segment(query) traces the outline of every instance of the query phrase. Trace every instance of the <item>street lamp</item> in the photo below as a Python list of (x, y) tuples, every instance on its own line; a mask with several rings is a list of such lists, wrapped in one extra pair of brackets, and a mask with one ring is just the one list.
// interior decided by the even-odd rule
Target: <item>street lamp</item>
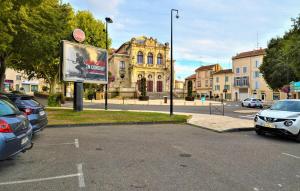
[[(106, 26), (105, 30), (106, 32), (106, 44), (107, 56), (107, 58), (109, 53), (108, 46), (108, 23), (113, 23), (112, 19), (108, 17), (105, 18)], [(106, 85), (105, 83), (105, 110), (107, 110), (108, 106), (108, 81)], [(108, 64), (107, 66), (107, 71), (108, 69)]]
[(179, 17), (178, 10), (176, 9), (171, 9), (171, 72), (170, 81), (171, 79), (170, 84), (170, 115), (173, 115), (173, 12), (176, 12), (176, 16), (177, 20)]

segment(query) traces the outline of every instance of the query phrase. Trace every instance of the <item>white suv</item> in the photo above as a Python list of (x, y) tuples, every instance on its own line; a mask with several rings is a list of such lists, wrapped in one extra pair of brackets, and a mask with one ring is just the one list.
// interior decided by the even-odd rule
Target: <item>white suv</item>
[(257, 114), (254, 119), (255, 125), (255, 130), (257, 134), (262, 135), (268, 132), (275, 134), (287, 135), (287, 136), (296, 138), (297, 141), (300, 142), (300, 100), (291, 99), (289, 100), (281, 100), (272, 105), (269, 109), (261, 111)]
[(243, 100), (241, 105), (243, 106), (241, 107), (256, 107), (263, 108), (263, 104), (261, 100), (259, 99), (252, 98), (248, 98), (244, 100)]

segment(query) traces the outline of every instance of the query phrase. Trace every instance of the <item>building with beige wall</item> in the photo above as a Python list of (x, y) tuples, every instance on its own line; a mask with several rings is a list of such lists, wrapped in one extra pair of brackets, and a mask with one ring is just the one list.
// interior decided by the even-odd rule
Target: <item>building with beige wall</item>
[(133, 38), (129, 41), (121, 45), (117, 50), (113, 52), (109, 59), (109, 70), (111, 74), (111, 81), (109, 87), (109, 91), (112, 97), (117, 94), (121, 96), (127, 97), (131, 97), (139, 95), (140, 85), (140, 81), (142, 77), (145, 77), (147, 81), (147, 89), (148, 95), (155, 95), (160, 96), (164, 95), (169, 91), (170, 83), (170, 69), (171, 71), (169, 53), (170, 49), (168, 43), (161, 44), (155, 39), (151, 37), (149, 38), (143, 36), (139, 37)]
[(200, 96), (206, 96), (213, 97), (213, 73), (220, 71), (223, 68), (218, 64), (214, 64), (212, 65), (202, 66), (196, 69), (196, 93)]
[(232, 99), (233, 81), (233, 73), (232, 69), (226, 69), (224, 70), (220, 70), (217, 72), (213, 73), (213, 95), (216, 99), (217, 98), (225, 100), (230, 100)]
[(5, 88), (5, 91), (23, 91), (24, 93), (31, 94), (35, 92), (40, 91), (42, 90), (42, 86), (46, 85), (43, 80), (39, 79), (34, 79), (28, 80), (27, 76), (21, 72), (18, 72), (12, 69), (8, 68), (7, 67), (5, 74), (5, 80), (4, 84)]
[(259, 70), (260, 65), (263, 63), (263, 59), (265, 54), (265, 49), (258, 49), (256, 50), (239, 53), (236, 56), (232, 57), (232, 61), (234, 76), (234, 100), (242, 100), (251, 97), (260, 99), (266, 101), (270, 101), (279, 99), (283, 99), (285, 97), (283, 93), (278, 91), (278, 92), (272, 90), (268, 86)]

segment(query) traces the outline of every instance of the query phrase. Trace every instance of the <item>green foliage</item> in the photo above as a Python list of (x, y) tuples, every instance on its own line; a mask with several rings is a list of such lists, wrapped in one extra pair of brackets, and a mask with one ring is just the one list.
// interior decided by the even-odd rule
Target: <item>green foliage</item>
[(287, 32), (282, 38), (279, 37), (271, 39), (266, 50), (266, 54), (264, 58), (263, 63), (260, 67), (260, 70), (264, 77), (268, 85), (274, 90), (278, 90), (287, 85), (292, 81), (300, 81), (300, 17), (297, 18), (293, 20), (294, 24), (291, 30)]
[(193, 97), (192, 92), (193, 86), (192, 88), (193, 84), (192, 81), (188, 81), (188, 97)]
[[(83, 30), (84, 31), (86, 36), (86, 41), (85, 39), (84, 44), (88, 44), (97, 47), (106, 49), (106, 38), (105, 25), (102, 21), (95, 19), (91, 12), (87, 11), (78, 11), (75, 17), (75, 28), (79, 28)], [(111, 43), (111, 39), (109, 37), (108, 42), (109, 47)]]
[(50, 94), (48, 98), (48, 106), (51, 107), (59, 107), (61, 106), (62, 94)]
[(8, 58), (9, 60), (17, 47), (18, 48), (22, 44), (19, 44), (18, 39), (23, 35), (21, 31), (22, 27), (24, 27), (23, 22), (28, 16), (29, 12), (27, 11), (29, 7), (34, 7), (39, 4), (41, 0), (1, 0), (0, 3), (0, 60), (0, 89), (3, 89), (4, 85), (4, 81)]
[(92, 100), (94, 98), (95, 90), (93, 88), (89, 88), (85, 93), (85, 99)]
[(42, 89), (43, 92), (47, 92), (49, 88), (47, 86), (43, 86)]
[[(29, 79), (36, 77), (45, 79), (50, 85), (50, 93), (54, 94), (59, 81), (60, 47), (61, 40), (72, 40), (72, 31), (76, 28), (80, 28), (84, 30), (87, 38), (84, 43), (93, 45), (98, 47), (105, 48), (105, 40), (104, 23), (95, 19), (91, 13), (86, 11), (79, 11), (76, 16), (70, 4), (64, 4), (59, 0), (0, 0), (0, 7), (0, 62), (4, 69), (0, 69), (0, 82), (4, 80), (5, 66), (4, 61), (12, 68), (19, 71), (23, 71), (28, 75)], [(110, 38), (108, 43), (111, 44)]]
[(287, 58), (285, 54), (283, 49), (284, 45), (284, 39), (280, 38), (276, 38), (271, 40), (268, 45), (268, 49), (266, 49), (266, 54), (264, 58), (263, 63), (260, 67), (260, 70), (264, 77), (264, 78), (270, 87), (275, 90), (281, 89), (283, 86), (289, 84), (290, 81), (296, 80), (296, 77), (293, 69), (289, 63), (288, 64)]
[(141, 80), (141, 96), (145, 97), (146, 95), (146, 79), (144, 76)]

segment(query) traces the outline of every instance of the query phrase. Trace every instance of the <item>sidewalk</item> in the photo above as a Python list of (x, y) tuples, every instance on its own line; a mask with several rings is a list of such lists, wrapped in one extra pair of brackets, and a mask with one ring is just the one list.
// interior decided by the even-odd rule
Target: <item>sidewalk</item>
[[(169, 99), (165, 104), (163, 99), (152, 100), (146, 101), (140, 101), (137, 99), (123, 99), (125, 100), (119, 99), (110, 99), (107, 101), (111, 104), (117, 104), (136, 105), (168, 105), (170, 104)], [(207, 101), (209, 100), (202, 102), (201, 100), (189, 101), (174, 99), (173, 101), (173, 105), (177, 105), (182, 106), (186, 105), (189, 106), (209, 106), (210, 103), (215, 104), (221, 104), (221, 102), (215, 101)], [(106, 101), (102, 100), (92, 100), (92, 103), (104, 103)], [(89, 103), (91, 103), (91, 101), (89, 100), (84, 100), (84, 102)]]
[(197, 114), (189, 114), (192, 116), (188, 121), (187, 123), (191, 125), (203, 128), (217, 132), (223, 132), (244, 131), (249, 131), (254, 129), (253, 122), (252, 120), (235, 118), (230, 117), (226, 116), (217, 115)]
[[(224, 132), (245, 131), (249, 131), (254, 130), (253, 122), (252, 120), (235, 118), (226, 116), (218, 115), (199, 114), (191, 113), (187, 113), (177, 112), (173, 114), (192, 116), (188, 119), (187, 124), (202, 128), (221, 133)], [(168, 114), (169, 112), (156, 111), (138, 110), (127, 110), (125, 111), (143, 112), (147, 112), (164, 113)], [(123, 111), (125, 110), (121, 110), (111, 109), (108, 111)], [(73, 109), (71, 108), (66, 107), (64, 108), (56, 108), (59, 109)], [(104, 110), (102, 109), (84, 109), (87, 110)]]

